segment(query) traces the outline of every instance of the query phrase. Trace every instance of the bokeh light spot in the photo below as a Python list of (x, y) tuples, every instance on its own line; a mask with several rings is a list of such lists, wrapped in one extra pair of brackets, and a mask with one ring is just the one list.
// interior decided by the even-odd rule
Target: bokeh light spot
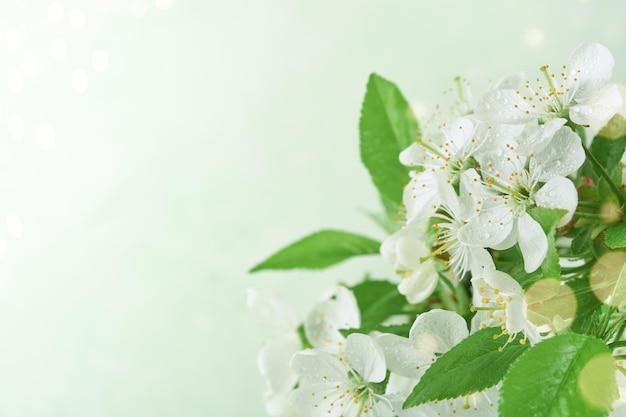
[(527, 30), (525, 36), (525, 40), (528, 46), (535, 48), (542, 46), (545, 40), (545, 36), (543, 30), (536, 28), (531, 28)]
[(540, 331), (550, 331), (559, 332), (570, 326), (575, 317), (577, 309), (577, 303), (575, 295), (572, 289), (557, 279), (547, 278), (539, 281), (530, 286), (524, 293), (524, 298), (527, 305), (527, 319), (537, 326)]
[(616, 307), (620, 307), (626, 305), (626, 252), (615, 251), (604, 254), (596, 263), (592, 268), (590, 276), (590, 286), (597, 298), (604, 303)]
[(67, 45), (64, 40), (60, 39), (56, 39), (52, 42), (51, 47), (51, 53), (54, 59), (59, 60), (63, 60), (67, 55)]
[(12, 69), (8, 71), (7, 80), (7, 84), (10, 90), (16, 92), (20, 92), (23, 87), (23, 78), (21, 72), (17, 69)]
[(6, 219), (8, 231), (13, 237), (18, 239), (22, 237), (23, 231), (22, 223), (19, 217), (14, 213), (12, 212), (8, 214)]
[(22, 118), (18, 115), (14, 114), (9, 117), (8, 122), (8, 126), (9, 132), (12, 137), (17, 140), (21, 140), (24, 136), (25, 131), (24, 124)]
[(147, 13), (148, 9), (146, 0), (134, 0), (132, 4), (131, 3), (131, 7), (130, 11), (133, 16), (139, 18), (145, 16)]
[(109, 59), (107, 54), (104, 51), (100, 50), (95, 52), (92, 56), (92, 65), (95, 71), (100, 72), (104, 72), (107, 68), (109, 63)]
[(617, 386), (615, 377), (616, 367), (616, 363), (613, 357), (608, 353), (596, 355), (585, 364), (578, 377), (578, 389), (582, 398), (589, 407), (598, 410), (606, 412), (610, 410), (614, 400), (618, 397)]
[(38, 132), (38, 139), (40, 144), (44, 150), (51, 150), (55, 147), (56, 137), (54, 129), (50, 124), (46, 123), (40, 125)]
[(77, 93), (84, 93), (87, 88), (88, 84), (88, 76), (84, 70), (77, 70), (72, 73), (71, 80), (71, 86), (73, 91)]
[(85, 23), (85, 14), (83, 10), (78, 8), (77, 8), (70, 10), (68, 14), (68, 21), (70, 26), (75, 29), (81, 28)]
[(47, 10), (47, 14), (48, 20), (52, 23), (56, 23), (60, 22), (63, 18), (63, 7), (57, 2), (53, 2), (48, 6)]
[(165, 10), (171, 7), (173, 1), (171, 0), (155, 0), (155, 3), (156, 7), (162, 10)]
[(21, 44), (21, 39), (20, 34), (15, 30), (11, 29), (6, 32), (5, 38), (7, 45), (7, 47), (11, 50), (17, 50), (20, 48)]

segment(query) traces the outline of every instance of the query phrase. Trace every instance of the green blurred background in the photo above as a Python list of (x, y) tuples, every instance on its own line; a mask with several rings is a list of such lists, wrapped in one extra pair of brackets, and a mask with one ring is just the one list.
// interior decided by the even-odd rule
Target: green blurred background
[(378, 209), (377, 198), (358, 156), (357, 119), (367, 77), (373, 71), (398, 83), (419, 114), (427, 114), (458, 74), (468, 78), (477, 96), (491, 80), (522, 69), (532, 74), (541, 64), (565, 64), (571, 51), (581, 42), (596, 40), (607, 45), (616, 57), (615, 81), (626, 83), (626, 3), (620, 0), (552, 1), (485, 0), (473, 1), (356, 1), (70, 0), (5, 0), (0, 7), (0, 228), (7, 249), (0, 263), (0, 416), (263, 416), (263, 382), (256, 372), (256, 354), (264, 334), (246, 309), (246, 288), (253, 286), (274, 291), (290, 299), (302, 315), (322, 293), (340, 281), (354, 282), (366, 270), (379, 277), (389, 271), (377, 258), (354, 260), (320, 273), (261, 273), (251, 276), (245, 271), (276, 249), (312, 231), (329, 226), (381, 238), (385, 236), (359, 210)]

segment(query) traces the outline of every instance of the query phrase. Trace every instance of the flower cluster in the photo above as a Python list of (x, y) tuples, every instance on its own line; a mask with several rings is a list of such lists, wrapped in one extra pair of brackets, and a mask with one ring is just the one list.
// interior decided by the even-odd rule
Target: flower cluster
[[(557, 71), (543, 65), (537, 78), (526, 82), (522, 73), (506, 77), (474, 102), (462, 81), (457, 79), (461, 96), (451, 115), (429, 122), (399, 150), (397, 167), (380, 167), (361, 154), (388, 211), (390, 200), (399, 211), (380, 223), (388, 232), (382, 242), (351, 233), (328, 230), (313, 234), (278, 252), (251, 270), (327, 267), (350, 256), (378, 254), (393, 267), (394, 279), (388, 281), (366, 278), (354, 286), (340, 285), (331, 296), (318, 302), (302, 320), (276, 297), (251, 290), (248, 306), (267, 328), (268, 338), (258, 357), (259, 368), (267, 383), (266, 412), (273, 416), (322, 417), (360, 417), (517, 416), (523, 406), (527, 415), (617, 415), (624, 411), (626, 327), (626, 160), (626, 120), (616, 114), (623, 104), (617, 86), (609, 84), (614, 64), (612, 53), (603, 45), (591, 43), (580, 45)], [(361, 123), (361, 151), (387, 152), (389, 147), (375, 148), (384, 139), (375, 134), (396, 135), (416, 125), (396, 86), (373, 74), (364, 102)], [(386, 169), (409, 173), (396, 190), (387, 188), (398, 176), (386, 176)], [(592, 140), (586, 137), (590, 127), (602, 127)], [(376, 117), (382, 108), (387, 112), (383, 122)], [(394, 143), (402, 143), (402, 137), (393, 137)]]
[(403, 277), (398, 289), (413, 303), (423, 301), (431, 295), (440, 279), (446, 279), (455, 284), (469, 275), (474, 291), (474, 305), (482, 309), (473, 320), (473, 328), (501, 325), (505, 331), (516, 333), (521, 331), (534, 343), (542, 337), (533, 324), (527, 320), (526, 306), (519, 283), (506, 273), (497, 270), (491, 254), (517, 246), (521, 252), (525, 272), (531, 273), (539, 269), (548, 254), (549, 242), (543, 227), (532, 215), (535, 208), (559, 209), (563, 211), (555, 227), (563, 227), (571, 221), (578, 204), (578, 191), (570, 176), (576, 173), (585, 161), (585, 151), (576, 126), (603, 123), (613, 116), (623, 104), (616, 86), (605, 87), (612, 73), (614, 62), (611, 52), (601, 44), (583, 44), (572, 53), (569, 65), (565, 65), (555, 74), (546, 66), (540, 68), (545, 82), (538, 78), (534, 84), (512, 76), (480, 98), (468, 115), (440, 123), (437, 130), (421, 136), (399, 155), (401, 162), (412, 168), (410, 181), (404, 190), (405, 223), (402, 229), (385, 240), (381, 248), (382, 255)]

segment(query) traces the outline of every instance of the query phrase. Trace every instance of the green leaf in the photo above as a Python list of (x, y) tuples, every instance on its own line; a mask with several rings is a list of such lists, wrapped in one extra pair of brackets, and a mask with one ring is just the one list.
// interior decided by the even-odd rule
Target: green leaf
[(626, 247), (626, 223), (621, 223), (616, 225), (608, 227), (605, 234), (604, 239), (607, 246), (613, 249), (622, 248)]
[(485, 328), (471, 335), (442, 356), (429, 368), (403, 404), (403, 409), (431, 401), (455, 398), (486, 389), (498, 383), (502, 378), (513, 361), (529, 348), (529, 344), (520, 344), (521, 335), (516, 339), (511, 341), (503, 348), (508, 336), (494, 337), (501, 334), (502, 330), (498, 328)]
[(306, 237), (280, 250), (250, 270), (250, 273), (268, 269), (278, 270), (304, 268), (309, 269), (321, 269), (338, 263), (354, 256), (375, 254), (379, 254), (380, 242), (363, 236), (347, 232), (335, 230), (323, 230)]
[(616, 114), (600, 131), (593, 141), (590, 148), (591, 152), (610, 175), (615, 169), (619, 164), (622, 156), (626, 147), (626, 121), (621, 115)]
[(595, 312), (602, 304), (594, 294), (590, 286), (589, 275), (585, 274), (584, 276), (574, 279), (568, 279), (566, 283), (575, 293), (577, 305), (577, 313), (571, 326), (572, 332), (591, 334), (596, 324), (596, 314)]
[(418, 126), (416, 119), (409, 105), (395, 84), (375, 74), (371, 74), (367, 84), (367, 88), (361, 111), (361, 116), (359, 126), (361, 159), (368, 170), (385, 206), (392, 205), (397, 209), (402, 201), (403, 187), (409, 182), (408, 169), (399, 162), (399, 154), (416, 139)]
[(546, 234), (548, 241), (548, 251), (546, 257), (541, 266), (541, 270), (544, 278), (553, 278), (560, 279), (561, 271), (559, 260), (559, 256), (556, 248), (555, 239), (555, 229), (558, 222), (567, 212), (567, 210), (559, 209), (552, 209), (541, 207), (535, 207), (529, 210), (529, 215), (539, 223)]
[(583, 254), (591, 248), (592, 240), (592, 235), (593, 227), (589, 226), (575, 230), (576, 231), (571, 244), (571, 248), (572, 254), (576, 255)]
[(395, 325), (379, 325), (371, 327), (366, 328), (362, 327), (358, 329), (339, 329), (339, 332), (345, 337), (353, 333), (360, 333), (367, 334), (373, 331), (384, 333), (393, 334), (404, 337), (408, 337), (410, 329), (413, 324), (397, 324)]
[(382, 323), (391, 316), (404, 313), (404, 308), (407, 304), (406, 298), (398, 292), (397, 285), (388, 281), (376, 280), (367, 280), (358, 284), (351, 288), (357, 301), (358, 306), (361, 314), (361, 328), (370, 331)]
[(538, 417), (598, 417), (607, 415), (617, 394), (617, 389), (615, 376), (616, 366), (608, 348), (601, 340), (588, 336), (571, 333), (555, 336), (532, 347), (513, 364), (506, 375), (500, 393), (499, 416), (504, 417), (519, 417), (520, 415)]

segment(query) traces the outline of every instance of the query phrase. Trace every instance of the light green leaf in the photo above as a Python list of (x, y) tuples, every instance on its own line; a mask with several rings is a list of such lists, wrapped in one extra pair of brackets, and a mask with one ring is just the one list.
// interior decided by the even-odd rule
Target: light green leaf
[(357, 234), (335, 230), (323, 230), (306, 237), (280, 250), (261, 263), (252, 268), (249, 272), (255, 272), (267, 269), (279, 270), (304, 268), (305, 269), (321, 269), (338, 263), (354, 256), (375, 254), (379, 254), (380, 242)]
[(622, 248), (626, 247), (626, 223), (621, 223), (616, 225), (608, 227), (605, 234), (604, 239), (607, 246), (613, 249)]
[(621, 115), (617, 114), (608, 122), (606, 126), (602, 128), (596, 137), (594, 138), (590, 148), (591, 152), (610, 175), (615, 169), (619, 164), (622, 156), (626, 147), (626, 121)]
[(571, 333), (558, 335), (540, 343), (530, 349), (513, 364), (505, 377), (500, 393), (499, 416), (504, 417), (519, 417), (520, 415), (538, 417), (596, 417), (607, 416), (613, 402), (617, 397), (617, 389), (615, 375), (616, 365), (607, 346), (601, 340), (588, 336)]
[(504, 335), (494, 339), (503, 331), (499, 328), (485, 328), (471, 335), (442, 356), (429, 368), (403, 404), (403, 409), (436, 400), (455, 398), (483, 390), (497, 384), (502, 378), (513, 361), (529, 348), (528, 344), (520, 344), (521, 335), (510, 342), (503, 348), (508, 336)]
[(391, 205), (397, 209), (402, 201), (403, 187), (409, 182), (408, 169), (399, 162), (399, 153), (416, 140), (418, 125), (414, 115), (409, 105), (395, 84), (375, 74), (371, 74), (362, 107), (359, 126), (361, 159), (368, 170), (385, 206)]

